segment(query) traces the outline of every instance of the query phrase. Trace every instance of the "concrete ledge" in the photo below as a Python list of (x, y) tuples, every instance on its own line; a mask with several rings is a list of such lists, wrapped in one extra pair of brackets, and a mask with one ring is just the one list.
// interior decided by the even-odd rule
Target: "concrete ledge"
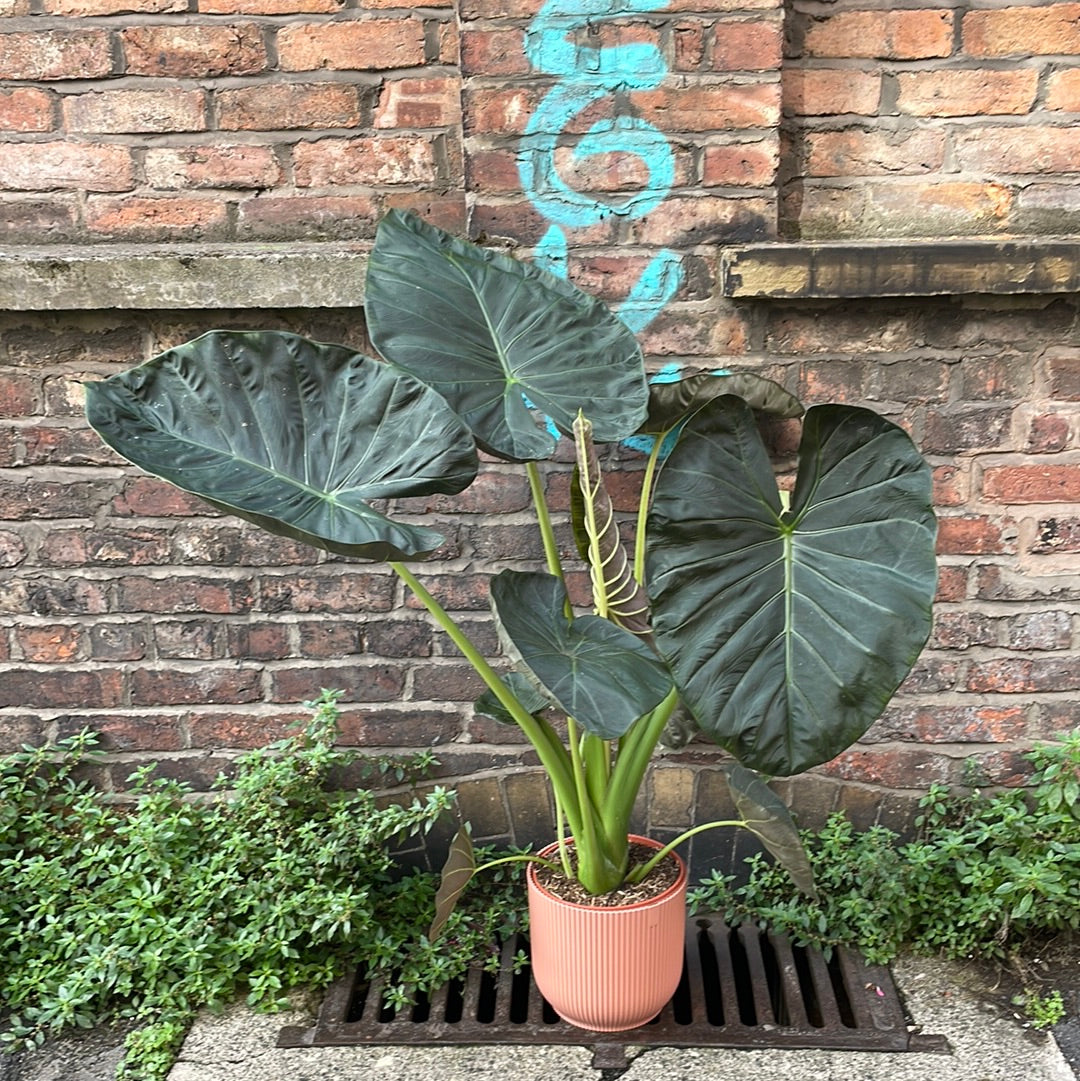
[(809, 299), (980, 294), (1068, 293), (1080, 291), (1080, 239), (1029, 239), (1004, 241), (943, 241), (792, 243), (759, 244), (727, 248), (721, 254), (722, 295), (733, 298)]
[(270, 245), (242, 244), (214, 246), (194, 244), (102, 246), (0, 247), (0, 310), (171, 309), (278, 308), (348, 308), (362, 306), (368, 246), (310, 243)]

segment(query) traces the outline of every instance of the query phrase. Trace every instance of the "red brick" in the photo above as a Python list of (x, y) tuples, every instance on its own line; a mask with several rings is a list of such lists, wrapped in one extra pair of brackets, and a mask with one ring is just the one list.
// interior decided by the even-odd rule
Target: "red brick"
[(1029, 453), (1056, 453), (1068, 448), (1070, 441), (1070, 427), (1069, 418), (1058, 413), (1047, 413), (1031, 418), (1028, 430), (1028, 438), (1024, 448)]
[(191, 746), (198, 748), (221, 748), (254, 749), (264, 747), (271, 742), (284, 738), (288, 735), (298, 717), (291, 714), (278, 716), (270, 714), (261, 708), (255, 716), (245, 713), (193, 712), (188, 716), (187, 724)]
[(91, 197), (86, 206), (86, 224), (90, 232), (133, 241), (215, 239), (225, 235), (228, 228), (227, 206), (214, 199), (180, 198), (129, 198)]
[(26, 669), (6, 669), (0, 682), (0, 706), (55, 708), (74, 707), (81, 708), (106, 708), (122, 705), (123, 683), (121, 674), (116, 671), (101, 672), (81, 671), (66, 667), (60, 670)]
[(279, 623), (265, 623), (246, 622), (227, 627), (228, 655), (248, 660), (275, 660), (289, 657), (292, 653), (289, 637), (289, 628)]
[(426, 77), (391, 80), (384, 82), (374, 118), (374, 125), (376, 129), (397, 128), (432, 128), (447, 127), (460, 123), (460, 80), (455, 77)]
[(846, 11), (821, 19), (812, 19), (806, 29), (804, 44), (805, 55), (835, 58), (878, 58), (904, 60), (914, 60), (949, 56), (952, 52), (953, 12), (948, 10), (886, 10), (882, 11)]
[(341, 12), (345, 7), (345, 0), (198, 0), (198, 9), (201, 14), (215, 14), (253, 16), (266, 16), (300, 14), (331, 14)]
[(131, 151), (126, 147), (111, 145), (95, 145), (73, 142), (7, 144), (0, 158), (0, 190), (50, 190), (67, 188), (98, 192), (131, 191), (135, 183)]
[(141, 625), (99, 622), (91, 626), (89, 634), (91, 657), (96, 660), (118, 661), (139, 660), (145, 657), (147, 652), (146, 637), (146, 629)]
[(1073, 351), (1062, 351), (1052, 354), (1047, 361), (1047, 372), (1049, 380), (1051, 397), (1059, 400), (1080, 401), (1080, 353)]
[(771, 82), (751, 85), (713, 85), (672, 89), (665, 88), (633, 94), (633, 100), (643, 117), (665, 132), (710, 132), (722, 129), (764, 127), (773, 128), (780, 120), (780, 84)]
[(952, 464), (933, 467), (933, 501), (936, 506), (945, 506), (954, 507), (964, 505), (970, 497), (970, 475), (960, 467)]
[(30, 87), (15, 87), (0, 90), (0, 130), (16, 132), (49, 132), (55, 127), (54, 112), (55, 95), (41, 89)]
[(206, 99), (204, 91), (173, 88), (168, 90), (106, 90), (66, 96), (61, 103), (65, 126), (72, 132), (115, 133), (164, 133), (206, 130)]
[(1070, 68), (1064, 70), (1052, 72), (1048, 78), (1045, 108), (1052, 111), (1080, 112), (1080, 68)]
[(217, 516), (222, 513), (193, 495), (186, 493), (163, 481), (150, 477), (136, 477), (125, 486), (121, 494), (112, 503), (110, 512), (121, 517), (187, 517), (193, 515), (210, 515)]
[(200, 668), (191, 672), (172, 668), (161, 670), (139, 669), (131, 674), (131, 700), (133, 705), (163, 705), (244, 703), (260, 701), (262, 697), (260, 674), (258, 670)]
[(127, 74), (176, 78), (202, 78), (225, 75), (236, 76), (258, 74), (267, 68), (267, 54), (260, 30), (256, 25), (248, 23), (229, 26), (141, 26), (121, 31), (120, 38), (125, 58)]
[(1039, 611), (1026, 613), (1010, 618), (1007, 623), (1007, 639), (1006, 644), (1009, 649), (1026, 651), (1039, 650), (1066, 650), (1072, 645), (1072, 615), (1069, 611), (1044, 609)]
[(38, 30), (0, 34), (0, 79), (43, 81), (98, 78), (112, 74), (113, 68), (111, 34), (105, 29), (70, 30)]
[(28, 416), (37, 413), (40, 407), (40, 389), (38, 380), (32, 376), (12, 371), (0, 371), (0, 418), (12, 418)]
[(704, 310), (681, 310), (676, 307), (669, 307), (659, 314), (638, 337), (642, 348), (646, 356), (734, 356), (746, 354), (748, 344), (748, 326), (743, 314), (719, 314), (711, 304)]
[(73, 192), (44, 198), (13, 195), (5, 198), (4, 214), (0, 216), (0, 242), (14, 244), (44, 244), (76, 242), (83, 239), (79, 219), (78, 196)]
[(15, 640), (24, 661), (37, 663), (65, 663), (77, 660), (84, 654), (81, 645), (81, 627), (65, 624), (56, 624), (47, 626), (29, 627), (16, 627), (15, 632)]
[(162, 659), (210, 660), (215, 656), (215, 645), (213, 623), (201, 620), (168, 621), (160, 620), (155, 622), (153, 630), (157, 651), (157, 656)]
[(144, 612), (166, 614), (202, 613), (223, 615), (248, 612), (254, 603), (250, 583), (188, 577), (152, 578), (128, 575), (117, 582), (118, 610), (124, 612)]
[(276, 36), (280, 67), (286, 71), (302, 71), (322, 69), (343, 70), (382, 70), (423, 65), (425, 58), (425, 35), (422, 20), (410, 17), (401, 19), (377, 18), (348, 22), (291, 25), (280, 30)]
[(219, 128), (226, 131), (349, 128), (360, 126), (362, 120), (360, 96), (356, 87), (348, 84), (323, 83), (308, 84), (255, 85), (233, 90), (221, 90), (214, 94)]
[(1066, 691), (1080, 689), (1080, 666), (1076, 665), (1074, 658), (1054, 658), (1010, 659), (973, 662), (969, 670), (966, 685), (967, 690), (982, 693), (1001, 693), (1010, 694), (1021, 693)]
[(1080, 552), (1080, 517), (1053, 517), (1040, 520), (1037, 524), (1038, 533), (1036, 542), (1031, 546), (1030, 551), (1036, 554), (1046, 554)]
[(1025, 737), (1029, 724), (1027, 711), (1018, 707), (969, 706), (965, 707), (920, 707), (900, 710), (898, 716), (890, 717), (884, 726), (886, 738), (933, 743), (967, 742), (984, 743), (1004, 743)]
[(775, 183), (779, 157), (779, 147), (775, 137), (756, 142), (709, 145), (704, 148), (702, 181), (707, 186), (742, 186), (767, 187)]
[(769, 71), (779, 69), (782, 49), (782, 34), (780, 25), (775, 21), (721, 21), (716, 24), (713, 43), (709, 55), (710, 67), (715, 71)]
[(1055, 3), (1047, 6), (1026, 5), (994, 10), (967, 11), (963, 17), (962, 30), (963, 50), (972, 56), (1051, 55), (1080, 53), (1080, 4)]
[(527, 74), (531, 69), (524, 51), (524, 31), (519, 27), (492, 29), (464, 29), (461, 36), (461, 61), (463, 73), (487, 76)]
[(175, 751), (183, 748), (182, 734), (177, 717), (169, 715), (148, 715), (140, 713), (134, 714), (76, 715), (58, 718), (57, 725), (58, 735), (61, 739), (75, 734), (84, 726), (91, 728), (100, 738), (100, 748), (105, 751), (124, 752), (148, 751), (152, 752)]
[(984, 470), (982, 489), (984, 498), (1003, 504), (1017, 504), (1059, 502), (1075, 502), (1080, 500), (1080, 465), (1026, 465), (989, 467)]
[(1017, 531), (1015, 523), (984, 515), (969, 514), (960, 516), (948, 515), (939, 516), (937, 550), (939, 554), (994, 554), (1015, 552)]
[(144, 14), (155, 14), (177, 12), (186, 12), (188, 8), (187, 0), (43, 0), (43, 9), (46, 14), (81, 17), (92, 16), (124, 15), (133, 13)]
[(281, 181), (281, 169), (271, 148), (241, 144), (226, 145), (218, 142), (211, 146), (197, 146), (147, 149), (145, 153), (145, 175), (148, 186), (158, 189), (224, 188), (235, 189), (273, 187)]
[[(553, 156), (555, 171), (571, 189), (581, 192), (597, 191), (610, 192), (632, 191), (635, 195), (648, 186), (650, 177), (645, 162), (633, 153), (622, 152), (577, 156), (573, 147), (556, 148)], [(675, 147), (673, 164), (675, 173), (674, 186), (679, 187), (692, 185), (694, 181), (694, 163), (690, 155)]]
[(944, 611), (938, 610), (935, 615), (932, 637), (930, 642), (931, 648), (940, 649), (966, 650), (974, 646), (993, 646), (998, 644), (998, 621), (980, 613), (963, 610), (955, 611)]
[(938, 587), (935, 601), (939, 603), (956, 602), (962, 601), (966, 598), (968, 573), (966, 566), (941, 565), (938, 571)]
[(645, 217), (629, 224), (628, 234), (633, 242), (648, 245), (677, 247), (711, 243), (762, 240), (775, 234), (775, 207), (772, 199), (758, 198), (682, 197), (672, 196)]
[(300, 641), (299, 652), (301, 656), (320, 659), (331, 659), (361, 652), (360, 629), (356, 623), (335, 621), (327, 623), (317, 622), (309, 622), (301, 623), (298, 628)]
[(490, 193), (502, 193), (517, 192), (521, 190), (521, 182), (516, 151), (510, 148), (475, 150), (468, 155), (465, 162), (466, 174), (466, 190), (473, 193), (485, 192)]
[(383, 209), (399, 209), (411, 211), (428, 222), (448, 232), (462, 236), (467, 230), (467, 223), (465, 193), (461, 191), (444, 196), (423, 191), (419, 192), (387, 192), (383, 197)]
[(953, 454), (959, 451), (987, 449), (1004, 446), (1010, 441), (1012, 412), (1009, 408), (974, 408), (930, 410), (927, 415), (922, 450), (931, 453)]
[(1012, 71), (970, 70), (956, 70), (903, 73), (898, 74), (899, 95), (898, 106), (902, 113), (919, 116), (970, 116), (1004, 114), (1025, 114), (1031, 109), (1037, 92), (1039, 72), (1033, 68)]
[(322, 688), (336, 688), (345, 690), (351, 701), (383, 702), (401, 700), (404, 692), (404, 671), (394, 666), (381, 665), (314, 667), (309, 663), (300, 668), (284, 668), (275, 670), (271, 675), (270, 701), (281, 703), (299, 702), (317, 697)]
[(325, 197), (295, 196), (253, 198), (240, 203), (238, 228), (242, 237), (274, 240), (297, 239), (301, 240), (371, 238), (379, 215), (376, 203), (367, 195)]
[(344, 573), (337, 575), (315, 576), (279, 576), (264, 575), (261, 580), (259, 608), (272, 612), (289, 611), (299, 613), (328, 612), (383, 612), (391, 610), (396, 580), (391, 574)]
[(677, 22), (673, 27), (674, 43), (674, 59), (673, 70), (680, 72), (695, 72), (702, 66), (706, 51), (706, 35), (708, 24), (700, 21)]
[(822, 774), (844, 780), (883, 785), (892, 788), (925, 790), (932, 782), (945, 783), (952, 779), (949, 760), (939, 753), (926, 749), (907, 748), (892, 750), (870, 750), (857, 747), (845, 751), (818, 769)]
[(69, 518), (91, 518), (109, 497), (112, 485), (107, 482), (79, 481), (41, 481), (33, 478), (19, 479), (13, 479), (0, 482), (0, 518), (14, 520)]
[(782, 74), (782, 86), (784, 111), (799, 115), (835, 115), (852, 114), (876, 116), (879, 108), (881, 95), (881, 77), (877, 74), (844, 69), (807, 69), (785, 68)]
[(461, 50), (461, 36), (456, 22), (449, 21), (438, 24), (438, 62), (445, 65), (456, 66), (460, 64)]
[(388, 184), (430, 183), (436, 179), (436, 164), (433, 144), (429, 138), (420, 136), (383, 136), (374, 138), (338, 139), (324, 139), (309, 143), (299, 143), (294, 147), (293, 154), (296, 184), (301, 187), (320, 187), (349, 184)]
[(806, 176), (861, 176), (873, 174), (910, 174), (941, 171), (944, 163), (945, 145), (945, 132), (929, 130), (889, 131), (848, 129), (843, 131), (808, 133), (805, 142), (807, 157)]
[(955, 141), (957, 159), (961, 168), (986, 174), (1001, 173), (1027, 174), (1044, 173), (1053, 174), (1075, 172), (1080, 158), (1080, 130), (1070, 127), (1030, 126), (1018, 128), (996, 126), (967, 129), (957, 133)]

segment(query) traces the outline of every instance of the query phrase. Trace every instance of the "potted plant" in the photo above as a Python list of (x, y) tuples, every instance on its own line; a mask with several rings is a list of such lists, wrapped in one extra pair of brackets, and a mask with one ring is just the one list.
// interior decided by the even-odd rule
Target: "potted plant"
[[(629, 837), (630, 815), (652, 757), (677, 707), (735, 759), (727, 773), (740, 817), (728, 823), (701, 823), (682, 837), (721, 824), (751, 828), (807, 892), (813, 880), (788, 811), (757, 774), (789, 776), (826, 761), (855, 741), (881, 713), (927, 639), (936, 575), (929, 470), (904, 430), (869, 410), (843, 405), (814, 406), (805, 414), (795, 487), (782, 493), (758, 428), (755, 409), (797, 417), (802, 406), (779, 386), (753, 375), (697, 375), (671, 383), (650, 383), (635, 336), (606, 307), (563, 280), (499, 252), (474, 246), (396, 210), (380, 222), (365, 285), (368, 331), (381, 359), (281, 332), (211, 332), (87, 389), (87, 418), (108, 445), (141, 467), (265, 529), (345, 556), (387, 561), (476, 669), (487, 688), (478, 708), (522, 729), (548, 775), (557, 808), (556, 840), (530, 866), (534, 970), (541, 988), (567, 1018), (592, 1029), (632, 1027), (649, 1019), (673, 992), (681, 968), (685, 871), (664, 846)], [(385, 514), (383, 501), (414, 495), (461, 492), (478, 474), (478, 449), (526, 470), (546, 557), (546, 571), (505, 570), (491, 578), (491, 607), (511, 672), (497, 672), (418, 579), (413, 566), (440, 548), (439, 533)], [(537, 462), (553, 455), (560, 434), (573, 439), (576, 456), (572, 510), (575, 539), (591, 575), (592, 613), (574, 612)], [(634, 538), (625, 544), (604, 485), (597, 447), (634, 436), (651, 438)], [(466, 830), (452, 844), (433, 934), (475, 868)], [(598, 986), (599, 1006), (578, 1001), (603, 970), (624, 988), (632, 954), (645, 957), (647, 991), (628, 995)], [(569, 960), (546, 961), (536, 936), (555, 918), (541, 908), (548, 899), (573, 925), (554, 934), (572, 949)], [(674, 865), (674, 879), (660, 894), (676, 915), (657, 916), (641, 894), (656, 869)], [(629, 887), (645, 929), (624, 929), (610, 900)], [(537, 878), (538, 869), (574, 883), (583, 897), (568, 902)], [(586, 976), (564, 972), (587, 954)], [(610, 931), (581, 927), (595, 918)]]

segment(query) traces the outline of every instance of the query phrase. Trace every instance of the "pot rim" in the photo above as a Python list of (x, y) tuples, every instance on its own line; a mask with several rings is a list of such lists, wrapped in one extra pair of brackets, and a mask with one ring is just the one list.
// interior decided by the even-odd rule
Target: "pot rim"
[[(571, 901), (554, 894), (540, 883), (536, 876), (537, 865), (531, 862), (526, 865), (526, 876), (528, 888), (554, 903), (568, 908), (596, 913), (599, 918), (605, 914), (612, 915), (656, 906), (670, 899), (674, 895), (684, 890), (688, 879), (688, 867), (680, 855), (674, 850), (668, 854), (678, 863), (679, 874), (675, 882), (661, 893), (648, 899), (619, 905), (592, 905)], [(634, 834), (628, 834), (628, 841), (645, 845), (658, 851), (665, 845), (654, 839)], [(558, 851), (559, 842), (555, 840), (539, 851), (538, 855), (545, 857)], [(574, 839), (568, 838), (566, 843), (572, 845)]]

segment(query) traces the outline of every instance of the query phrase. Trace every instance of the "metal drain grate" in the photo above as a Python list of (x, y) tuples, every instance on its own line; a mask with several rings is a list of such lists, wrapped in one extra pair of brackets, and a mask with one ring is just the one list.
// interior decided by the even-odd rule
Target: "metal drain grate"
[(331, 986), (314, 1026), (282, 1028), (278, 1041), (280, 1047), (521, 1043), (593, 1045), (596, 1068), (624, 1067), (627, 1047), (647, 1046), (934, 1051), (948, 1050), (944, 1038), (912, 1032), (888, 968), (868, 965), (849, 950), (837, 949), (827, 962), (821, 951), (793, 946), (785, 939), (745, 925), (736, 929), (706, 917), (688, 921), (683, 977), (672, 998), (654, 1021), (628, 1032), (594, 1034), (561, 1021), (537, 990), (527, 966), (515, 973), (512, 959), (528, 942), (517, 937), (504, 944), (499, 971), (493, 975), (475, 969), (399, 1014), (383, 1005), (383, 980), (366, 981), (361, 970)]

